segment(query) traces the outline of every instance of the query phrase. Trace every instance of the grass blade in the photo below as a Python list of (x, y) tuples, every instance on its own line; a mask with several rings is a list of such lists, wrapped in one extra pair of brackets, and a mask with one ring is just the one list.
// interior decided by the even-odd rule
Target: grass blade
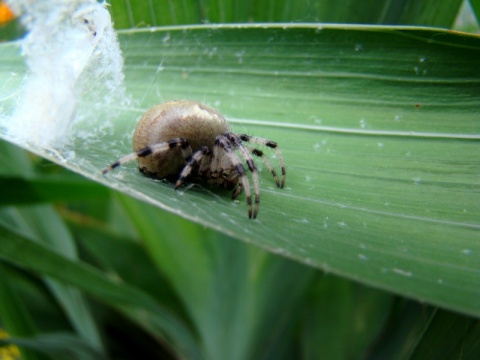
[(87, 265), (75, 262), (60, 255), (43, 245), (32, 241), (3, 227), (0, 227), (0, 256), (3, 260), (17, 264), (27, 269), (42, 273), (64, 283), (78, 288), (94, 296), (109, 305), (118, 309), (132, 320), (158, 338), (167, 337), (180, 353), (186, 354), (190, 358), (198, 358), (198, 353), (195, 342), (189, 330), (168, 310), (156, 303), (151, 297), (129, 285), (109, 279), (102, 273)]

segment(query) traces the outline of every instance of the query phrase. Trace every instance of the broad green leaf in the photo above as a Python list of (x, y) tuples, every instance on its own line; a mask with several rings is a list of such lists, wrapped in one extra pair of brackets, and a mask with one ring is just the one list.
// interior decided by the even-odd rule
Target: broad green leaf
[(0, 177), (0, 205), (29, 204), (44, 202), (67, 201), (76, 201), (90, 199), (104, 199), (108, 197), (109, 193), (107, 189), (96, 184), (81, 179), (75, 178), (44, 176), (38, 176), (28, 179), (20, 177)]
[[(90, 126), (76, 129), (90, 134), (88, 138), (77, 138), (71, 145), (68, 158), (58, 160), (61, 148), (54, 154), (31, 148), (75, 171), (193, 221), (316, 267), (407, 296), (478, 316), (480, 311), (479, 182), (480, 164), (478, 157), (479, 146), (480, 42), (478, 37), (431, 29), (412, 28), (302, 25), (203, 26), (122, 32), (119, 41), (124, 45), (126, 84), (132, 103), (123, 107), (104, 106), (106, 112), (120, 112), (109, 135)], [(200, 186), (174, 192), (171, 184), (142, 177), (132, 163), (106, 176), (101, 176), (101, 169), (132, 149), (130, 143), (136, 121), (147, 108), (162, 101), (177, 98), (196, 99), (216, 107), (230, 119), (234, 131), (266, 137), (279, 142), (287, 167), (287, 188), (277, 189), (266, 168), (261, 171), (262, 200), (258, 220), (247, 220), (245, 200), (232, 202), (226, 192)], [(10, 71), (23, 73), (15, 45), (2, 45), (0, 77), (6, 81), (2, 93), (18, 91), (19, 81)], [(4, 111), (13, 108), (12, 99), (5, 99)], [(102, 127), (102, 114), (90, 115)], [(80, 112), (92, 104), (83, 104)]]
[(25, 177), (32, 177), (35, 173), (30, 160), (26, 152), (23, 150), (5, 141), (1, 140), (0, 143), (0, 175), (3, 177), (12, 177), (16, 178)]

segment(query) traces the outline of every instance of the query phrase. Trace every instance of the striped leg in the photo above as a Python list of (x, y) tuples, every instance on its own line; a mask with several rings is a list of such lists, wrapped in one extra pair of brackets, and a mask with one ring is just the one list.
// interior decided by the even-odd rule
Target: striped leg
[(230, 133), (226, 135), (230, 142), (237, 148), (252, 174), (253, 183), (255, 195), (255, 206), (254, 217), (255, 219), (259, 211), (260, 195), (260, 182), (258, 172), (253, 160), (248, 149), (244, 146), (240, 138), (236, 134)]
[(242, 193), (243, 189), (243, 188), (241, 183), (238, 183), (237, 187), (233, 190), (232, 195), (232, 200), (234, 200)]
[(104, 169), (101, 173), (105, 174), (122, 165), (126, 163), (137, 159), (137, 158), (149, 156), (158, 154), (162, 152), (171, 150), (176, 148), (180, 148), (183, 156), (186, 160), (191, 154), (192, 150), (187, 140), (183, 138), (177, 138), (169, 141), (151, 145), (137, 151), (129, 154), (121, 158)]
[(177, 181), (175, 185), (175, 190), (178, 189), (191, 174), (192, 170), (197, 166), (200, 167), (202, 160), (207, 156), (211, 156), (211, 151), (205, 146), (198, 150), (190, 157), (185, 166), (182, 170)]
[(281, 185), (274, 168), (270, 161), (268, 160), (264, 153), (260, 150), (255, 148), (250, 148), (252, 149), (249, 149), (253, 155), (260, 157), (271, 173), (276, 183), (277, 187), (281, 187)]
[(236, 136), (238, 136), (241, 140), (252, 144), (256, 144), (261, 145), (272, 148), (275, 152), (281, 168), (282, 176), (282, 180), (280, 184), (279, 183), (276, 174), (271, 165), (263, 154), (260, 150), (256, 150), (257, 153), (252, 152), (254, 155), (261, 156), (266, 165), (269, 169), (276, 180), (279, 187), (282, 188), (286, 185), (285, 184), (286, 170), (284, 164), (283, 157), (279, 148), (276, 142), (264, 138), (258, 137), (250, 136), (246, 134), (240, 134)]
[[(246, 174), (245, 169), (240, 160), (238, 156), (234, 152), (227, 134), (218, 136), (216, 140), (214, 152), (214, 157), (220, 157), (226, 156), (228, 160), (228, 164), (225, 164), (225, 166), (233, 166), (238, 173), (240, 182), (242, 187), (245, 192), (246, 199), (248, 208), (248, 218), (256, 218), (258, 211), (258, 203), (259, 199), (258, 194), (258, 188), (255, 189), (256, 195), (256, 206), (255, 211), (252, 216), (252, 199), (249, 180)], [(218, 149), (222, 150), (224, 151), (220, 153)]]

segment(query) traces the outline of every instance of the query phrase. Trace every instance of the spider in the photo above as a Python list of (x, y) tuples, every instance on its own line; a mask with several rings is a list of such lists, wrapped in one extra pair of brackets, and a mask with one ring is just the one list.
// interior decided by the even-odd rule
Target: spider
[[(276, 142), (260, 137), (232, 133), (226, 120), (220, 113), (198, 102), (185, 100), (163, 102), (147, 111), (136, 126), (133, 143), (134, 152), (121, 158), (103, 170), (103, 175), (125, 163), (137, 159), (139, 170), (146, 175), (160, 179), (176, 180), (175, 191), (189, 178), (205, 181), (210, 184), (232, 190), (232, 199), (236, 199), (243, 190), (245, 193), (249, 218), (257, 218), (260, 200), (259, 176), (251, 154), (261, 158), (273, 176), (279, 189), (284, 187), (286, 172), (281, 152)], [(273, 166), (261, 150), (251, 147), (246, 147), (244, 143), (266, 146), (274, 150), (281, 168), (282, 177), (280, 182)], [(240, 157), (244, 160), (252, 175), (255, 204), (252, 211), (252, 195), (249, 180)]]

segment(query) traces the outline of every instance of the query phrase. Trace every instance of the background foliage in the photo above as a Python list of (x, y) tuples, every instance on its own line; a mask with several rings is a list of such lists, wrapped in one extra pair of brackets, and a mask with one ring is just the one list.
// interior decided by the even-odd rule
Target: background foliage
[[(3, 142), (0, 157), (1, 180), (0, 255), (0, 322), (29, 358), (64, 358), (67, 354), (77, 358), (136, 357), (139, 350), (154, 357), (217, 358), (243, 359), (250, 358), (479, 358), (480, 321), (359, 284), (366, 283), (478, 317), (480, 306), (478, 226), (479, 203), (478, 122), (478, 38), (442, 33), (442, 42), (429, 45), (428, 59), (436, 62), (422, 69), (425, 39), (429, 39), (429, 31), (403, 32), (388, 28), (375, 31), (343, 27), (327, 30), (331, 48), (322, 43), (327, 56), (335, 53), (329, 68), (317, 78), (322, 82), (313, 86), (307, 62), (317, 63), (314, 30), (289, 30), (288, 36), (273, 27), (266, 32), (253, 28), (211, 33), (208, 28), (196, 31), (124, 32), (120, 37), (126, 57), (127, 86), (134, 96), (146, 94), (145, 85), (159, 61), (154, 49), (144, 46), (169, 36), (170, 48), (161, 47), (164, 71), (159, 87), (166, 98), (187, 96), (213, 102), (221, 98), (222, 110), (253, 132), (281, 140), (289, 168), (289, 187), (306, 189), (302, 204), (271, 186), (264, 173), (262, 208), (258, 225), (247, 221), (243, 203), (232, 208), (227, 195), (202, 189), (186, 192), (179, 205), (168, 184), (153, 183), (135, 173), (133, 167), (122, 177), (102, 180), (126, 191), (140, 187), (164, 208), (174, 209), (194, 222), (115, 192)], [(405, 1), (388, 8), (376, 0), (359, 7), (357, 2), (284, 2), (186, 1), (181, 3), (113, 1), (111, 10), (118, 28), (193, 23), (290, 21), (301, 22), (314, 21), (452, 26), (462, 2)], [(381, 202), (385, 181), (391, 185), (388, 191), (393, 212), (411, 214), (404, 219), (380, 220), (383, 214), (358, 212), (361, 208), (375, 209)], [(287, 53), (292, 38), (304, 48), (295, 61), (285, 56), (260, 56), (269, 36), (274, 36), (276, 47)], [(334, 61), (347, 47), (363, 56), (363, 62), (341, 63), (345, 73), (357, 73), (353, 80), (343, 82)], [(363, 74), (404, 78), (404, 83), (390, 88), (357, 81)], [(241, 58), (249, 68), (260, 70), (245, 81), (248, 74), (227, 74), (238, 61), (242, 45), (246, 50)], [(127, 139), (102, 153), (97, 167), (128, 149)], [(10, 45), (2, 47), (2, 65), (12, 72), (16, 49)], [(297, 91), (314, 94), (320, 87), (330, 91), (318, 92), (309, 101), (288, 103), (286, 97)], [(271, 88), (259, 80), (272, 67), (280, 71)], [(392, 118), (402, 109), (402, 124), (382, 123), (387, 108)], [(246, 96), (256, 81), (270, 97)], [(323, 230), (325, 218), (312, 222), (320, 208), (331, 220), (329, 231)], [(406, 145), (419, 153), (409, 162), (399, 152)], [(285, 225), (298, 214), (310, 214), (290, 230)], [(410, 74), (430, 70), (426, 81), (415, 82)], [(278, 101), (289, 107), (289, 113), (270, 113)], [(227, 214), (223, 220), (213, 213), (195, 215), (203, 207)], [(402, 134), (413, 131), (434, 136), (390, 136), (389, 131)], [(371, 123), (351, 118), (354, 110), (364, 114)], [(380, 50), (367, 54), (361, 51), (377, 42)], [(391, 150), (373, 156), (369, 149), (386, 147)], [(361, 231), (350, 232), (354, 223), (370, 225)], [(297, 258), (306, 265), (275, 255), (272, 251)], [(138, 108), (149, 107), (153, 98), (144, 97)], [(255, 242), (270, 253), (232, 238)], [(347, 129), (347, 134), (326, 131), (331, 127)], [(418, 218), (440, 219), (439, 223), (419, 222)], [(356, 279), (359, 283), (333, 275), (331, 271)], [(383, 263), (388, 263), (392, 271), (378, 272)], [(231, 45), (208, 53), (223, 41)], [(311, 244), (312, 251), (303, 255), (304, 244)], [(213, 90), (201, 88), (208, 83), (218, 84)], [(323, 118), (308, 118), (304, 109)], [(320, 204), (308, 205), (311, 198), (323, 200)], [(364, 265), (365, 258), (376, 259), (373, 265)], [(178, 85), (187, 72), (189, 83)], [(421, 103), (410, 101), (424, 93)], [(316, 144), (325, 151), (311, 153)], [(382, 47), (391, 41), (389, 54)], [(303, 116), (291, 121), (291, 113)], [(129, 129), (126, 120), (118, 124)], [(422, 179), (411, 178), (416, 171)], [(379, 61), (382, 53), (389, 61)], [(137, 116), (130, 111), (125, 118)], [(231, 218), (239, 223), (229, 226)]]

